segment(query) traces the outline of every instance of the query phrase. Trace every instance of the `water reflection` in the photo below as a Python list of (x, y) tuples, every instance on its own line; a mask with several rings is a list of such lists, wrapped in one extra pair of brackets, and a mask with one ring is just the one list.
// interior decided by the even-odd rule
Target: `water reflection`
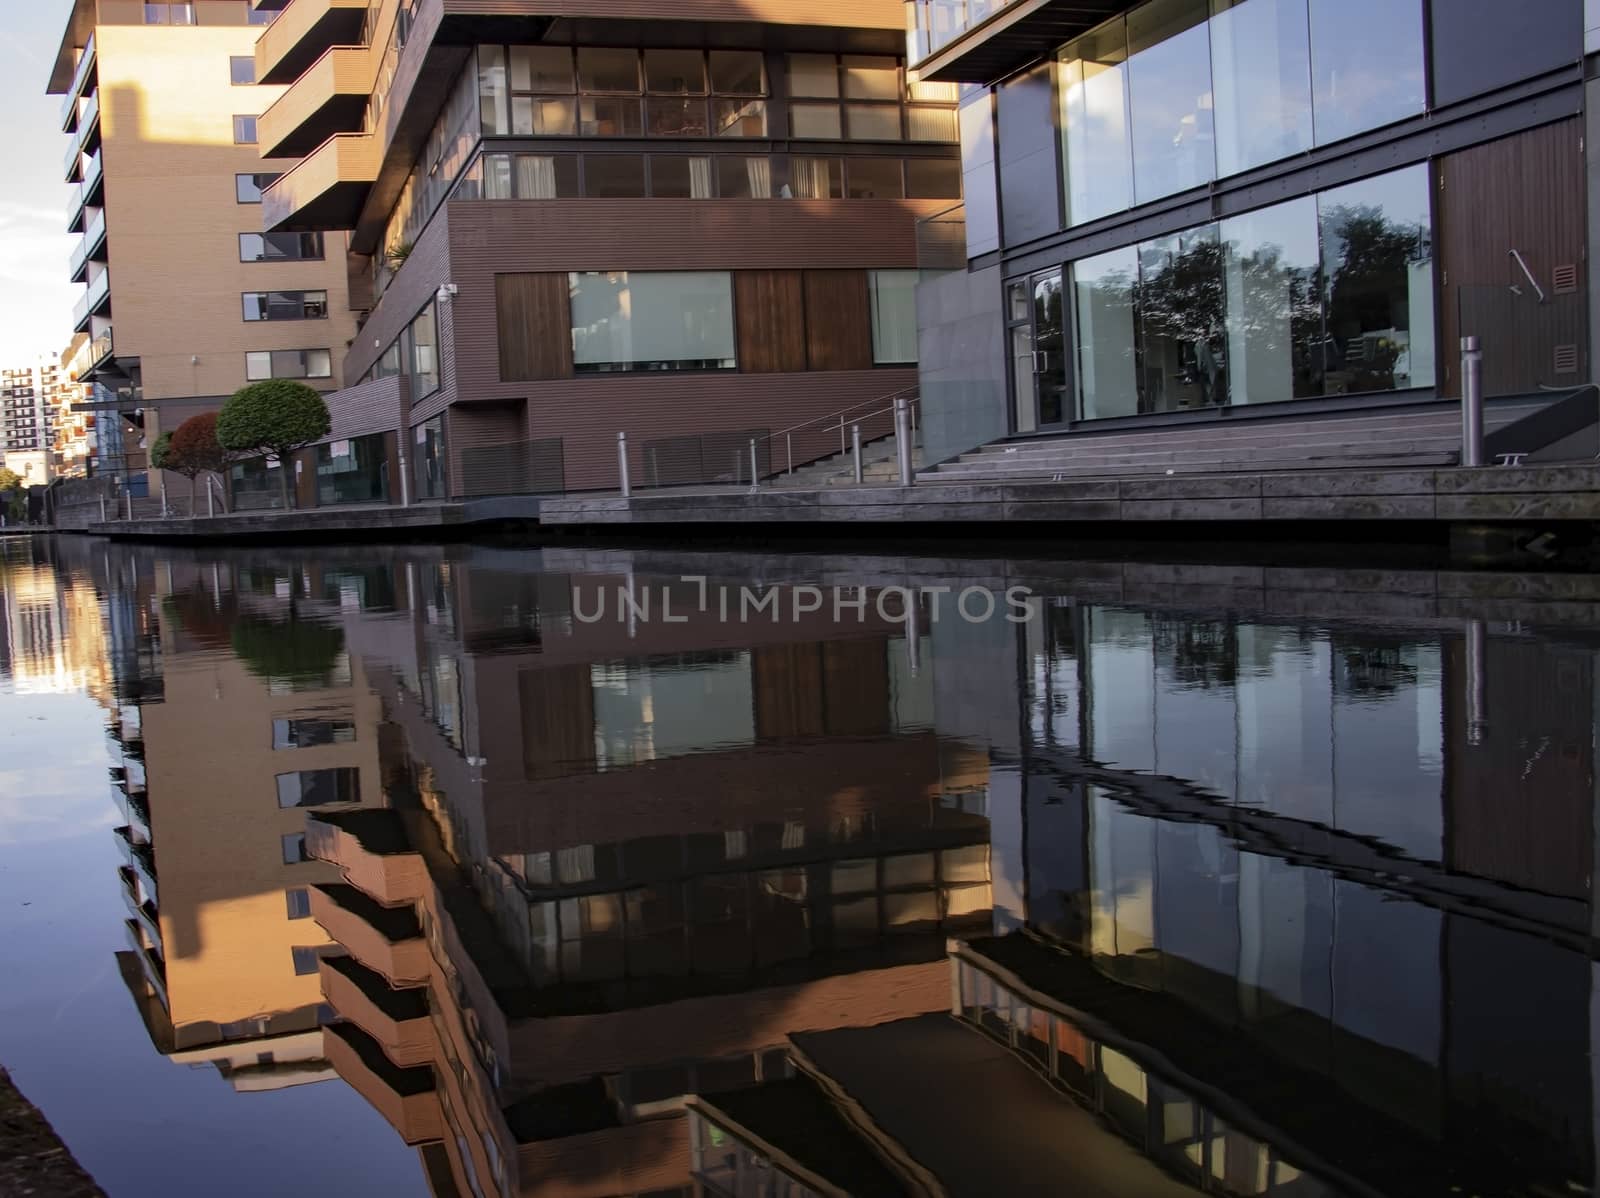
[[(1552, 600), (1475, 601), (1463, 580), (1423, 574), (1306, 576), (1175, 569), (1163, 577), (1224, 585), (1146, 586), (1161, 571), (1078, 563), (919, 563), (907, 560), (466, 549), (196, 555), (114, 550), (103, 617), (80, 631), (110, 674), (99, 684), (124, 756), (114, 773), (130, 946), (118, 959), (156, 1047), (177, 1061), (212, 1065), (239, 1090), (343, 1078), (416, 1149), (435, 1193), (572, 1195), (1042, 1193), (1277, 1195), (1590, 1192), (1595, 1178), (1596, 1075), (1592, 1067), (1595, 617), (1582, 581), (1546, 580)], [(1033, 586), (1029, 620), (936, 618), (933, 605), (738, 621), (718, 615), (722, 589), (826, 577), (854, 585)], [(590, 620), (598, 594), (654, 594), (657, 614)], [(44, 562), (6, 592), (17, 606), (50, 578)], [(59, 660), (38, 635), (12, 663)], [(707, 603), (684, 574), (711, 574)]]

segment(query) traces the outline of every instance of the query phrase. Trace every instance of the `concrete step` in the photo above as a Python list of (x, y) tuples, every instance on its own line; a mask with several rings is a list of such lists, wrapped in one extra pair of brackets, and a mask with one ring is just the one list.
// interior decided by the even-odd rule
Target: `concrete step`
[(952, 473), (936, 470), (919, 473), (918, 483), (945, 484), (1101, 479), (1111, 478), (1249, 474), (1340, 469), (1424, 469), (1456, 465), (1455, 453), (1417, 453), (1398, 456), (1379, 456), (1342, 459), (1262, 458), (1242, 467), (1237, 463), (1208, 463), (1182, 467), (1132, 466), (1079, 466), (1051, 472), (1017, 471), (998, 474), (990, 472)]
[(1291, 446), (1306, 443), (1333, 443), (1346, 444), (1381, 443), (1402, 436), (1459, 436), (1459, 424), (1441, 423), (1395, 425), (1379, 428), (1324, 425), (1295, 430), (1249, 431), (1241, 429), (1200, 432), (1150, 433), (1143, 436), (1110, 438), (1086, 437), (998, 443), (960, 455), (962, 459), (1058, 454), (1063, 452), (1106, 454), (1130, 449), (1139, 451), (1176, 446), (1192, 448), (1275, 445)]
[(1396, 439), (1357, 447), (1332, 442), (1314, 445), (1262, 447), (1241, 452), (1237, 447), (1223, 450), (1166, 449), (1137, 453), (1021, 456), (999, 456), (945, 463), (933, 468), (941, 473), (1049, 473), (1059, 469), (1082, 468), (1175, 467), (1208, 464), (1233, 464), (1246, 469), (1263, 458), (1302, 460), (1351, 460), (1374, 456), (1394, 457), (1417, 453), (1445, 454), (1459, 451), (1459, 441), (1449, 437)]

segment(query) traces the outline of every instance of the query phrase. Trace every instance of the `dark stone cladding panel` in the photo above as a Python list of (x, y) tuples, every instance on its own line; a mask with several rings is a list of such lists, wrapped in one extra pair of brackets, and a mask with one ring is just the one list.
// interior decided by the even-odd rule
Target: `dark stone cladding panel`
[(398, 375), (345, 388), (328, 398), (332, 423), (329, 439), (339, 439), (395, 429), (400, 423), (408, 400), (409, 380)]

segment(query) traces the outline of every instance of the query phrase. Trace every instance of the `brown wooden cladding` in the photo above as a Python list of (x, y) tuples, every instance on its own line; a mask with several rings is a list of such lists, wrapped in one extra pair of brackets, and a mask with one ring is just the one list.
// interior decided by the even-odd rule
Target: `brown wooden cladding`
[(828, 271), (806, 271), (804, 275), (807, 357), (812, 370), (844, 370), (869, 369), (872, 363), (871, 317), (868, 299), (866, 272), (861, 270), (832, 270)]
[[(1574, 117), (1441, 157), (1437, 165), (1439, 186), (1435, 218), (1435, 238), (1440, 276), (1438, 394), (1460, 395), (1459, 338), (1465, 334), (1478, 335), (1482, 341), (1484, 393), (1491, 396), (1532, 390), (1540, 383), (1580, 382), (1589, 376), (1583, 359), (1585, 340), (1582, 295), (1554, 297), (1553, 271), (1558, 267), (1577, 263), (1581, 289), (1585, 243), (1585, 176), (1581, 118)], [(1554, 346), (1576, 339), (1580, 361), (1570, 378), (1553, 375)], [(1517, 249), (1552, 303), (1538, 306), (1519, 267), (1509, 254)], [(1524, 296), (1513, 296), (1511, 285), (1522, 287)], [(1480, 327), (1462, 327), (1463, 303), (1467, 323)]]
[(499, 376), (502, 381), (522, 381), (569, 377), (573, 374), (569, 286), (565, 273), (496, 274), (495, 283)]
[(738, 271), (733, 274), (739, 369), (747, 373), (766, 373), (805, 370), (807, 359), (805, 328), (806, 313), (802, 271)]

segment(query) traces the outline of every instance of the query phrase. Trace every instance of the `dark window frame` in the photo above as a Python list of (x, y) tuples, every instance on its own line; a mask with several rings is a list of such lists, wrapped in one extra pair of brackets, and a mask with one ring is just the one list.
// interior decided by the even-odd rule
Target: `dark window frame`
[[(329, 318), (328, 293), (322, 289), (285, 289), (285, 290), (251, 291), (241, 293), (244, 323), (273, 323), (325, 319)], [(300, 315), (273, 316), (269, 314), (272, 309), (272, 297), (299, 297)], [(252, 296), (264, 301), (265, 307), (258, 309), (265, 314), (250, 316)], [(321, 296), (320, 303), (307, 299), (313, 296)], [(320, 308), (320, 311), (310, 312), (310, 308)]]
[[(231, 55), (229, 58), (230, 82), (232, 86), (248, 86), (253, 85), (257, 82), (255, 60), (253, 56), (245, 56)], [(240, 78), (241, 73), (247, 73), (249, 78)]]

